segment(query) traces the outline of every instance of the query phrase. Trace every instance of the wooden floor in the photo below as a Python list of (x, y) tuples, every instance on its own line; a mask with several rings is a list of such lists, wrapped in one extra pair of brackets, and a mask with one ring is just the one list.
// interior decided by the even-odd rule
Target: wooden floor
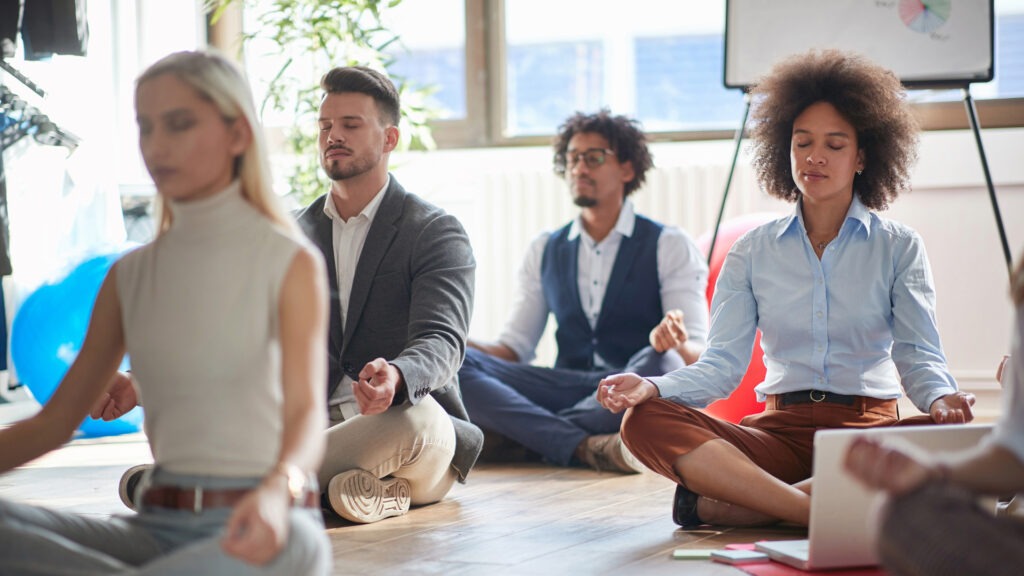
[[(705, 560), (672, 560), (672, 551), (678, 548), (717, 549), (731, 543), (807, 537), (804, 531), (786, 529), (681, 531), (670, 521), (670, 503), (674, 488), (669, 481), (649, 473), (631, 476), (537, 465), (484, 465), (474, 470), (467, 485), (457, 485), (445, 500), (437, 504), (412, 510), (409, 514), (370, 525), (352, 525), (336, 519), (327, 521), (335, 559), (334, 574), (443, 574), (449, 576), (476, 574), (649, 574), (740, 575), (741, 571)], [(140, 434), (90, 441), (79, 440), (24, 467), (0, 477), (0, 497), (98, 516), (126, 513), (117, 496), (117, 481), (126, 466), (151, 460), (144, 438)]]

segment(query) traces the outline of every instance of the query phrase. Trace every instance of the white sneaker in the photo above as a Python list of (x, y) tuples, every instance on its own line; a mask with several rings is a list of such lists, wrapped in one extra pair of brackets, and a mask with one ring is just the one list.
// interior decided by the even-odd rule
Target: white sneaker
[(122, 476), (119, 483), (119, 495), (120, 499), (125, 506), (132, 510), (136, 510), (135, 500), (138, 494), (138, 488), (142, 482), (144, 475), (154, 468), (154, 464), (140, 464), (132, 467), (125, 471)]
[(366, 470), (354, 469), (335, 475), (328, 484), (328, 499), (334, 511), (347, 520), (357, 523), (373, 523), (390, 517), (403, 515), (409, 510), (411, 499), (411, 488), (407, 479), (392, 477), (380, 479)]

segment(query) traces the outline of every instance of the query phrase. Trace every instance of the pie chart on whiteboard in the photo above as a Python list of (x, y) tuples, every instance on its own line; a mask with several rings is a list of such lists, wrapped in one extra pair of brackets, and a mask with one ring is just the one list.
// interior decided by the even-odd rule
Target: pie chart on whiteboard
[(939, 29), (946, 23), (950, 16), (952, 0), (900, 0), (898, 7), (899, 16), (905, 25), (913, 31), (924, 34), (929, 34)]

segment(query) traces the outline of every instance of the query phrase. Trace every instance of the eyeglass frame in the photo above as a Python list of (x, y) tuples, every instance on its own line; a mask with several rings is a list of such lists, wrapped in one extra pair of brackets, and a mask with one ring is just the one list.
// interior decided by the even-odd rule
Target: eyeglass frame
[[(604, 165), (609, 155), (617, 157), (617, 153), (612, 149), (594, 147), (572, 154), (566, 152), (562, 163), (556, 158), (556, 167), (562, 170), (571, 170), (579, 163), (581, 157), (585, 165), (590, 169), (595, 169)], [(601, 152), (601, 161), (592, 163), (586, 157), (593, 152)]]

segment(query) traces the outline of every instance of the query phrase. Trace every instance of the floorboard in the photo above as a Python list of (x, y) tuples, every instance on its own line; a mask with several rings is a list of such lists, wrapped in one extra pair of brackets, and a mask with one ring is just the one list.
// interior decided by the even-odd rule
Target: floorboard
[[(630, 476), (533, 464), (511, 465), (487, 464), (474, 469), (466, 485), (456, 485), (447, 498), (438, 504), (413, 509), (409, 514), (371, 525), (353, 525), (337, 518), (328, 518), (327, 527), (335, 558), (334, 574), (402, 573), (460, 575), (650, 574), (739, 575), (738, 569), (704, 560), (672, 560), (675, 548), (716, 549), (731, 543), (806, 537), (804, 530), (784, 529), (681, 531), (670, 521), (670, 505), (674, 484), (651, 473)], [(126, 467), (151, 459), (143, 435), (134, 435), (96, 440), (79, 440), (25, 466), (0, 477), (0, 497), (101, 517), (128, 512), (117, 499), (117, 481)]]

